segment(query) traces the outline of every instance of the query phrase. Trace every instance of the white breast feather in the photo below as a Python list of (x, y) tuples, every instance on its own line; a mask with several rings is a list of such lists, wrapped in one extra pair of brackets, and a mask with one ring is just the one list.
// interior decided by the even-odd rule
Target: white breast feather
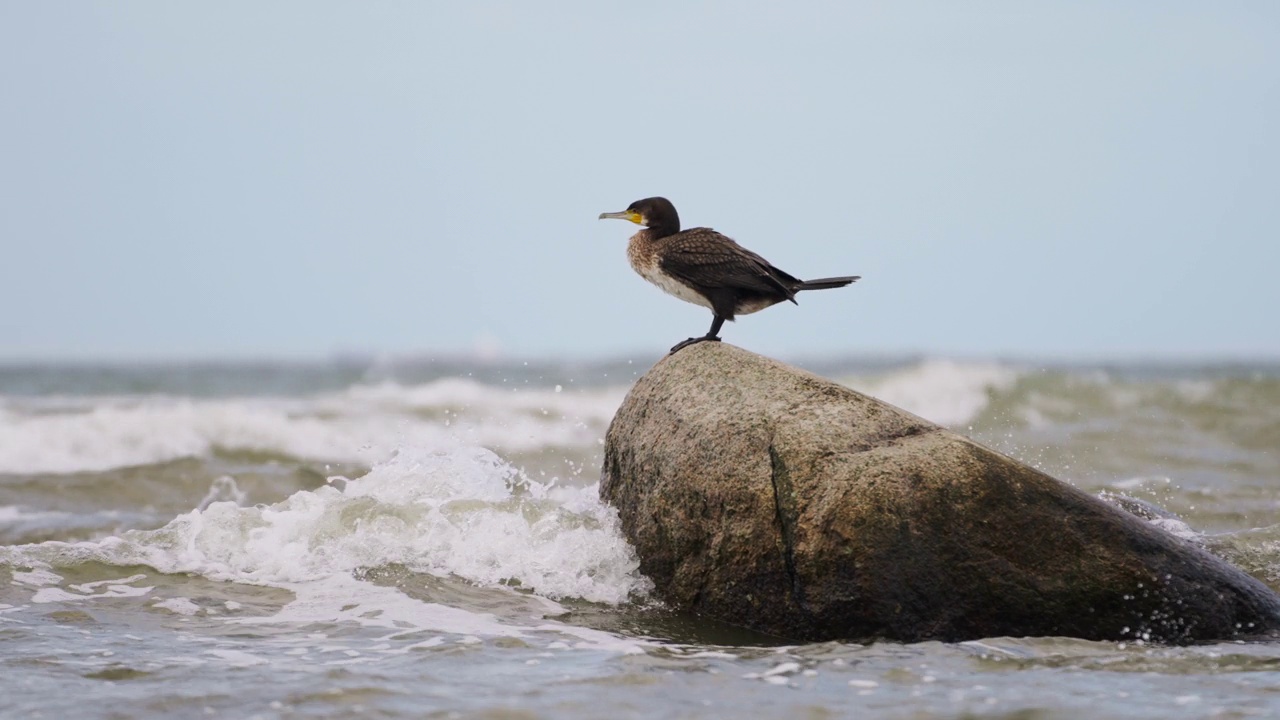
[(711, 303), (702, 295), (681, 282), (663, 273), (655, 266), (638, 268), (638, 272), (647, 280), (660, 288), (665, 292), (687, 302), (712, 309)]

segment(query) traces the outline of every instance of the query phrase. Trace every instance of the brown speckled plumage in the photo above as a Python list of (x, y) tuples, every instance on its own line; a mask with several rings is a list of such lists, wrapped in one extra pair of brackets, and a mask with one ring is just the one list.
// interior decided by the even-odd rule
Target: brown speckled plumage
[(795, 294), (799, 291), (843, 287), (860, 278), (852, 276), (803, 281), (773, 266), (761, 256), (742, 247), (730, 238), (709, 228), (697, 228), (681, 231), (678, 215), (673, 205), (664, 198), (649, 198), (633, 203), (625, 212), (601, 214), (602, 218), (612, 217), (632, 220), (647, 227), (631, 237), (627, 251), (630, 264), (640, 275), (666, 292), (686, 301), (708, 307), (715, 315), (710, 333), (700, 338), (691, 338), (673, 348), (673, 352), (692, 342), (720, 339), (716, 336), (724, 320), (734, 320), (736, 315), (752, 313), (786, 300), (796, 303)]

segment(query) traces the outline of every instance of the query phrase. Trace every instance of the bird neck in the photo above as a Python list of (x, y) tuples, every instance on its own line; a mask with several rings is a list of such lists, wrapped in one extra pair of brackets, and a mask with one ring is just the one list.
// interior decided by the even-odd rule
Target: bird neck
[(663, 220), (657, 220), (648, 226), (649, 239), (656, 240), (678, 233), (680, 229), (678, 221), (674, 222)]

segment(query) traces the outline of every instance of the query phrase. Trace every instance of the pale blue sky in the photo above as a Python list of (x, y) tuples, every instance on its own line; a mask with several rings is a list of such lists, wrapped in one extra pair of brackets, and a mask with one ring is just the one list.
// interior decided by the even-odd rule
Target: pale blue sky
[(725, 328), (725, 339), (768, 354), (928, 352), (941, 355), (1126, 356), (1280, 356), (1280, 2), (525, 3), (521, 2), (0, 2), (0, 358), (139, 358), (462, 352), (492, 342), (513, 356), (653, 354), (707, 329), (709, 312), (664, 295), (629, 270), (624, 249), (633, 225), (595, 218), (651, 194), (670, 197), (687, 225), (714, 226), (798, 277), (861, 273), (864, 281), (744, 318)]

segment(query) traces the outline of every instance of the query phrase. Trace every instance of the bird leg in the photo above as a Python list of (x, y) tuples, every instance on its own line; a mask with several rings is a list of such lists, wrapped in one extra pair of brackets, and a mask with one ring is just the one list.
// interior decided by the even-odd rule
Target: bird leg
[(717, 342), (721, 340), (718, 334), (726, 318), (717, 313), (714, 317), (712, 324), (707, 334), (703, 336), (690, 338), (683, 341), (671, 348), (669, 354), (673, 354), (686, 347), (694, 344), (706, 341), (713, 341)]

